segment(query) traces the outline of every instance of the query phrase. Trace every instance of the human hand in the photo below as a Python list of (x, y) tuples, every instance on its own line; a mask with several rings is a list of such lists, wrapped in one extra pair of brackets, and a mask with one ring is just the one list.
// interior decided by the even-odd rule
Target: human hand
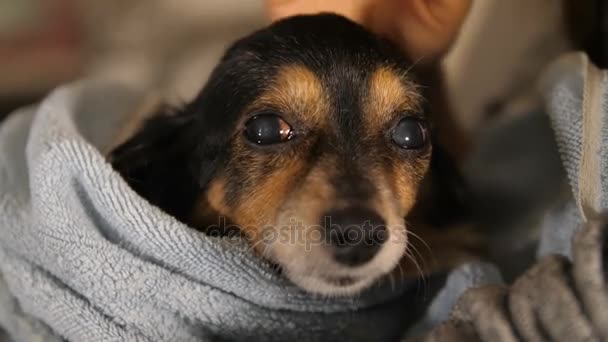
[(267, 13), (272, 20), (277, 20), (284, 17), (300, 14), (310, 14), (322, 12), (331, 12), (340, 14), (362, 24), (377, 33), (385, 36), (397, 44), (414, 60), (433, 61), (443, 56), (449, 49), (456, 37), (470, 9), (473, 0), (307, 0), (265, 0)]

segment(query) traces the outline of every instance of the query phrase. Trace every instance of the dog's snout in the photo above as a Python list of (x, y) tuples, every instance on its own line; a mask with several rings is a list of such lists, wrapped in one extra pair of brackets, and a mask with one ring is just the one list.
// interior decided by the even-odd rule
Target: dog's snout
[(377, 253), (380, 249), (382, 244), (387, 240), (388, 234), (384, 220), (375, 212), (369, 209), (362, 207), (350, 207), (342, 209), (333, 210), (325, 214), (323, 224), (325, 229), (326, 239), (332, 251), (334, 259), (339, 263), (350, 266), (357, 266), (365, 263), (371, 260)]

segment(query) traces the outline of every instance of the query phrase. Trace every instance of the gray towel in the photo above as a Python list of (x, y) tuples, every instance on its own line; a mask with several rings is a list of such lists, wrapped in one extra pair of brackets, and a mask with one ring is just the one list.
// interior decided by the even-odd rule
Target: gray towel
[[(14, 341), (44, 340), (97, 341), (291, 340), (395, 340), (419, 317), (444, 277), (431, 277), (425, 282), (384, 282), (355, 298), (324, 298), (309, 295), (291, 285), (251, 252), (245, 240), (209, 237), (185, 226), (136, 195), (106, 161), (101, 151), (106, 151), (129, 117), (128, 113), (141, 99), (138, 93), (118, 84), (88, 81), (62, 87), (55, 91), (38, 106), (24, 109), (10, 117), (0, 128), (0, 325)], [(473, 265), (450, 288), (446, 301), (450, 308), (460, 292), (480, 280), (470, 275)]]
[(491, 285), (468, 290), (458, 300), (448, 320), (420, 339), (427, 342), (440, 341), (601, 341), (608, 341), (608, 231), (608, 107), (608, 71), (597, 70), (584, 54), (575, 53), (563, 57), (551, 66), (541, 84), (557, 144), (572, 192), (570, 198), (549, 211), (544, 219), (538, 254), (540, 259), (509, 286)]
[(571, 199), (559, 204), (547, 215), (543, 228), (543, 237), (539, 251), (540, 256), (555, 252), (571, 257), (571, 242), (575, 229), (584, 221), (599, 219), (608, 209), (608, 72), (596, 68), (583, 53), (572, 53), (561, 58), (550, 67), (541, 81), (541, 89), (545, 95), (546, 107), (554, 129), (556, 141), (571, 188)]

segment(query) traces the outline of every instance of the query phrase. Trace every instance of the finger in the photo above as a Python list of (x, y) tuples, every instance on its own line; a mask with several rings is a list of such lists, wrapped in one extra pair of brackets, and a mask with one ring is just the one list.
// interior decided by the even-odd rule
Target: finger
[(587, 341), (596, 340), (593, 330), (581, 309), (580, 304), (574, 291), (571, 286), (570, 271), (571, 264), (562, 256), (548, 256), (540, 260), (537, 264), (516, 280), (511, 290), (510, 303), (511, 314), (521, 336), (528, 340), (547, 339), (553, 341)]
[(496, 285), (488, 285), (468, 290), (461, 296), (452, 313), (451, 321), (457, 323), (468, 323), (472, 325), (477, 335), (484, 341), (517, 341), (506, 311), (504, 305), (504, 301), (507, 291), (504, 286)]
[(392, 0), (396, 5), (391, 9), (398, 20), (397, 26), (401, 33), (404, 46), (413, 58), (424, 58), (435, 59), (447, 52), (456, 38), (465, 19), (470, 10), (472, 2), (471, 0)]
[(608, 306), (608, 288), (605, 276), (606, 265), (603, 264), (608, 261), (603, 254), (608, 250), (608, 229), (603, 222), (592, 221), (579, 228), (574, 241), (573, 249), (574, 267), (573, 273), (578, 292), (596, 330), (600, 335), (602, 340), (608, 340), (608, 313), (606, 309)]

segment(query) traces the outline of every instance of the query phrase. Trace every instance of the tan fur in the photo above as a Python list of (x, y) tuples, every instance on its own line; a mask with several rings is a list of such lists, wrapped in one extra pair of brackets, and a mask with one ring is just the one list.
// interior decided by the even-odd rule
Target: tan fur
[(286, 198), (292, 191), (292, 187), (296, 180), (296, 177), (303, 166), (302, 160), (297, 159), (285, 160), (285, 164), (264, 181), (258, 185), (256, 191), (249, 194), (232, 212), (236, 222), (246, 229), (248, 234), (255, 236), (259, 233), (250, 230), (261, 229), (267, 226), (274, 224), (278, 212), (281, 208)]
[(364, 102), (364, 116), (367, 126), (371, 128), (373, 133), (382, 130), (399, 112), (415, 112), (420, 110), (421, 99), (413, 84), (387, 67), (379, 67), (371, 77), (369, 88), (369, 95)]
[(315, 74), (310, 70), (303, 66), (297, 65), (282, 66), (275, 78), (267, 89), (261, 95), (245, 112), (254, 112), (259, 110), (263, 110), (269, 107), (277, 109), (283, 113), (294, 116), (302, 120), (309, 126), (313, 127), (323, 123), (325, 121), (330, 109), (329, 100), (323, 89), (321, 82)]
[[(421, 99), (413, 84), (405, 78), (388, 67), (384, 66), (377, 69), (371, 76), (368, 95), (363, 101), (364, 119), (366, 130), (372, 134), (376, 132), (383, 134), (395, 120), (407, 113), (419, 111)], [(389, 166), (380, 167), (370, 170), (380, 194), (390, 193), (391, 199), (381, 196), (383, 198), (371, 199), (381, 204), (378, 212), (387, 214), (392, 213), (404, 217), (414, 205), (418, 190), (418, 186), (429, 165), (429, 160), (425, 157), (412, 158), (406, 162), (400, 159), (387, 157), (384, 164)]]
[[(321, 217), (328, 208), (328, 203), (332, 203), (335, 198), (335, 193), (329, 183), (326, 173), (320, 168), (311, 171), (302, 182), (306, 185), (296, 191), (287, 193), (280, 211), (276, 218), (276, 226), (279, 228), (287, 226), (296, 227), (305, 236), (310, 236), (310, 231), (319, 227)], [(284, 255), (291, 255), (296, 258), (298, 256), (293, 254), (293, 245), (287, 244), (277, 244), (273, 249), (273, 254)], [(304, 241), (299, 241), (294, 243), (304, 243)]]
[(387, 176), (392, 180), (392, 190), (395, 194), (400, 204), (400, 213), (403, 217), (407, 215), (414, 205), (417, 198), (420, 183), (422, 178), (428, 169), (429, 165), (429, 160), (417, 160), (414, 165), (404, 165), (401, 163), (396, 162), (392, 163), (387, 171)]
[(230, 209), (226, 206), (224, 198), (225, 198), (225, 180), (222, 178), (220, 178), (215, 180), (210, 183), (206, 198), (203, 203), (204, 206), (208, 205), (218, 212), (225, 215), (230, 215)]

